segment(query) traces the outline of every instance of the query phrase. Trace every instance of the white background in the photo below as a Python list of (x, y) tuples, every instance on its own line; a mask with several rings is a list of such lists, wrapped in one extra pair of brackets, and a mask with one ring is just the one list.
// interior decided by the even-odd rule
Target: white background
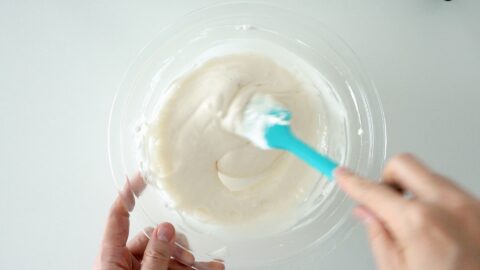
[[(0, 0), (0, 269), (91, 269), (107, 211), (115, 195), (114, 185), (109, 173), (106, 149), (108, 111), (120, 79), (141, 48), (165, 25), (186, 12), (216, 1), (170, 1), (84, 0), (80, 1)], [(452, 177), (476, 194), (480, 194), (480, 73), (480, 1), (456, 0), (449, 2), (438, 0), (357, 1), (351, 0), (286, 0), (276, 1), (316, 17), (345, 39), (357, 54), (377, 86), (384, 105), (388, 130), (388, 156), (404, 150), (417, 153), (435, 168)], [(359, 229), (328, 258), (319, 262), (315, 269), (373, 269), (374, 265), (363, 231)]]

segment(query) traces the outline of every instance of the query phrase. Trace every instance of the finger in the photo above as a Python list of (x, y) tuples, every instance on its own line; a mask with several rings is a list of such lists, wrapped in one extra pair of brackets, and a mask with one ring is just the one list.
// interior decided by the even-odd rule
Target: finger
[[(151, 235), (154, 228), (146, 228), (145, 231), (139, 232), (134, 238), (130, 239), (127, 243), (127, 247), (135, 258), (141, 261), (143, 259), (143, 255), (147, 246), (149, 239), (147, 235)], [(193, 254), (187, 250), (183, 246), (178, 243), (180, 243), (179, 238), (184, 237), (184, 234), (176, 233), (176, 242), (172, 256), (174, 257), (176, 261), (188, 266), (192, 266), (195, 260)], [(181, 241), (185, 243), (185, 240)]]
[(152, 236), (146, 247), (143, 257), (142, 266), (141, 270), (164, 270), (168, 269), (169, 265), (170, 258), (173, 252), (174, 247), (175, 235), (175, 229), (171, 224), (167, 223), (163, 223), (158, 225), (156, 229), (153, 231)]
[(355, 215), (364, 223), (368, 231), (368, 235), (373, 254), (377, 263), (378, 269), (396, 269), (395, 264), (396, 266), (398, 256), (397, 249), (395, 242), (391, 235), (378, 218), (370, 211), (364, 207), (360, 206), (354, 210)]
[(418, 198), (422, 200), (431, 201), (444, 200), (444, 196), (449, 193), (457, 193), (462, 191), (452, 183), (444, 178), (437, 175), (412, 155), (408, 154), (401, 154), (394, 157), (390, 160), (385, 168), (383, 178), (386, 183), (394, 183), (411, 192)]
[[(141, 232), (140, 232), (133, 238), (128, 241), (126, 246), (130, 251), (134, 257), (140, 261), (142, 260), (144, 252), (149, 241), (149, 239), (146, 234), (147, 233), (143, 231)], [(154, 230), (150, 228), (152, 231)]]
[(127, 178), (125, 182), (124, 186), (120, 192), (120, 195), (124, 201), (124, 202), (126, 206), (129, 211), (132, 211), (135, 205), (135, 197), (137, 197), (142, 193), (146, 186), (146, 184), (144, 181), (142, 176), (138, 173), (132, 178)]
[(175, 260), (171, 260), (169, 265), (168, 270), (192, 270), (192, 267), (190, 266), (185, 265)]
[(188, 240), (184, 234), (177, 231), (176, 236), (176, 244), (173, 256), (176, 260), (186, 265), (191, 266), (192, 266), (195, 260), (194, 256), (193, 255), (189, 250), (189, 244)]
[(225, 268), (225, 266), (223, 262), (217, 261), (211, 261), (209, 262), (195, 262), (194, 267), (199, 270), (224, 270)]
[(176, 235), (176, 243), (182, 247), (186, 249), (190, 249), (189, 243), (187, 238), (184, 233), (177, 232)]
[(137, 258), (132, 258), (132, 270), (141, 270), (141, 260), (135, 259)]
[(352, 199), (365, 206), (384, 222), (388, 224), (389, 227), (394, 229), (401, 228), (397, 221), (399, 217), (404, 211), (407, 206), (407, 201), (403, 199), (401, 195), (384, 185), (380, 185), (357, 176), (344, 168), (337, 168), (334, 173), (336, 180), (339, 185)]
[(146, 181), (145, 183), (144, 179), (140, 173), (137, 173), (131, 180), (130, 178), (131, 189), (136, 196), (138, 196), (142, 193), (146, 186)]
[(129, 213), (122, 196), (118, 196), (114, 202), (110, 210), (103, 238), (102, 245), (107, 246), (124, 247), (128, 238), (129, 230)]
[(194, 264), (195, 260), (193, 254), (181, 246), (177, 244), (176, 243), (174, 250), (173, 256), (175, 259), (183, 264), (188, 266), (192, 266)]

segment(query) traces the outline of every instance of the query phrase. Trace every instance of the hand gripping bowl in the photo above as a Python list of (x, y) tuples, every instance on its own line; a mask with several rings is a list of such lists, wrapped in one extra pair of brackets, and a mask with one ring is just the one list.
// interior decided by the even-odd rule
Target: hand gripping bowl
[[(271, 55), (274, 59), (289, 54), (304, 61), (323, 77), (328, 94), (343, 108), (342, 120), (339, 124), (344, 131), (342, 141), (346, 146), (336, 153), (328, 153), (342, 164), (371, 179), (376, 179), (384, 161), (386, 146), (386, 131), (382, 107), (373, 84), (366, 76), (352, 51), (337, 37), (313, 19), (272, 6), (246, 2), (215, 5), (195, 11), (162, 30), (156, 38), (144, 48), (128, 71), (115, 98), (110, 117), (109, 130), (109, 156), (112, 173), (118, 188), (122, 187), (142, 169), (142, 162), (139, 155), (136, 131), (147, 116), (152, 114), (155, 106), (166, 90), (168, 85), (183, 71), (187, 70), (197, 60), (237, 51), (251, 51)], [(137, 211), (142, 215), (137, 221), (146, 227), (155, 225), (161, 222), (171, 222), (189, 242), (177, 242), (177, 245), (190, 251), (198, 261), (223, 261), (227, 269), (304, 269), (332, 250), (347, 236), (354, 224), (349, 215), (353, 205), (334, 184), (330, 184), (328, 193), (312, 197), (311, 208), (284, 230), (273, 233), (261, 233), (251, 237), (242, 237), (202, 230), (191, 226), (165, 202), (165, 197), (152, 185), (146, 183), (144, 191), (135, 193)]]

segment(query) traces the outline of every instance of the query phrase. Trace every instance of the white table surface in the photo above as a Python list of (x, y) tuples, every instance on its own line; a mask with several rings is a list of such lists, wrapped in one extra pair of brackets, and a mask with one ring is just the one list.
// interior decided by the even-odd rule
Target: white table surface
[[(109, 205), (116, 193), (108, 168), (106, 147), (107, 137), (107, 118), (111, 102), (123, 74), (138, 52), (166, 23), (191, 10), (216, 1), (158, 0), (141, 1), (71, 0), (46, 1), (36, 0), (0, 0), (0, 170), (1, 174), (0, 201), (0, 269), (89, 269), (92, 265)], [(343, 0), (286, 0), (281, 2), (318, 18), (344, 38), (357, 54), (377, 86), (384, 105), (388, 130), (388, 155), (403, 151), (413, 152), (475, 193), (480, 195), (480, 73), (480, 1), (456, 0), (449, 2), (439, 0), (365, 1)], [(359, 229), (332, 254), (311, 269), (373, 269), (374, 265), (363, 230)], [(140, 229), (134, 222), (133, 230)]]

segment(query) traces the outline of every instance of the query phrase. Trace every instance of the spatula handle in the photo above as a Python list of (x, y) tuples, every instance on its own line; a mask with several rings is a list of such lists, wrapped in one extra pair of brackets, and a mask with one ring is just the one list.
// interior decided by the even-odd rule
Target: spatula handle
[(275, 125), (267, 129), (266, 136), (266, 140), (270, 147), (285, 150), (290, 152), (327, 177), (330, 181), (333, 180), (333, 172), (338, 166), (338, 164), (326, 156), (319, 153), (314, 149), (296, 137), (291, 131), (290, 126), (286, 125)]

